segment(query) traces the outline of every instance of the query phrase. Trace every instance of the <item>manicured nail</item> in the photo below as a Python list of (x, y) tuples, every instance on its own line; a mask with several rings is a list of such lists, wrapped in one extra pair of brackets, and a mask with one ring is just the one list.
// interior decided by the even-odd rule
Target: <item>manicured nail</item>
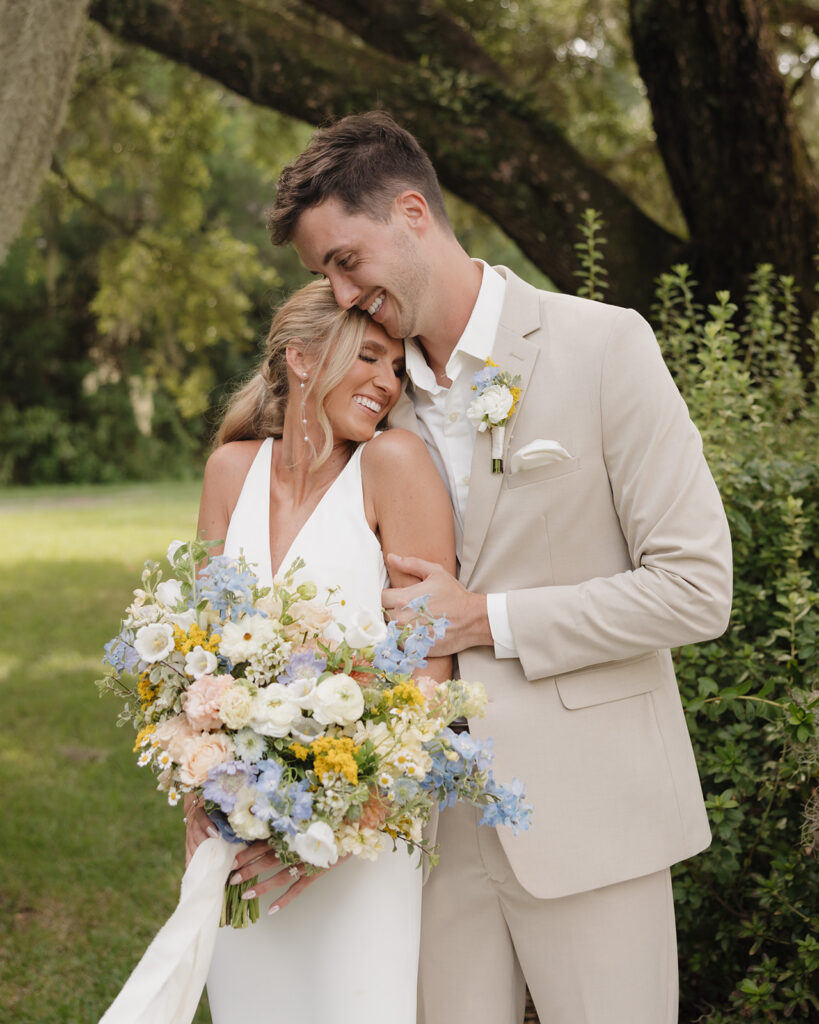
[(235, 871), (239, 869), (238, 858), (235, 858), (231, 866), (231, 871)]
[(217, 829), (210, 825), (207, 829), (207, 835), (213, 838), (218, 838), (219, 833), (218, 833)]
[(273, 903), (270, 907), (268, 911), (268, 915), (272, 915), (278, 912), (280, 908), (277, 904)]
[(256, 890), (252, 888), (247, 890), (241, 895), (241, 899), (246, 900), (250, 900), (256, 897)]
[(234, 885), (239, 884), (242, 880), (241, 873), (236, 871), (230, 878), (230, 884)]

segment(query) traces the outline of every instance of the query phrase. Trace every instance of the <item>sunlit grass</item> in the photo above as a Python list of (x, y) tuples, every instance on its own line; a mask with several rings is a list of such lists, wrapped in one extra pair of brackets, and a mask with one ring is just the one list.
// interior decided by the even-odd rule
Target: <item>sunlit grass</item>
[[(170, 539), (193, 536), (199, 485), (188, 483), (143, 486), (0, 491), (0, 528), (5, 541), (4, 571), (0, 583), (1, 658), (0, 779), (3, 813), (0, 852), (0, 1018), (20, 1024), (97, 1021), (176, 902), (182, 865), (183, 828), (179, 809), (170, 809), (154, 789), (151, 776), (136, 769), (131, 733), (116, 729), (116, 702), (98, 697), (93, 681), (100, 673), (101, 645), (114, 634), (145, 557), (161, 558)], [(203, 1003), (196, 1021), (210, 1020)]]

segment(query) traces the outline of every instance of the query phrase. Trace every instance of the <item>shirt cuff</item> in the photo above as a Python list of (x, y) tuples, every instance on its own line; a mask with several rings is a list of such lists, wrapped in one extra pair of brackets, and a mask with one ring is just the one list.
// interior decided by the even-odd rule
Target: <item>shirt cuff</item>
[(519, 657), (509, 620), (506, 597), (505, 593), (486, 594), (487, 615), (494, 644), (495, 657), (499, 659), (509, 659)]

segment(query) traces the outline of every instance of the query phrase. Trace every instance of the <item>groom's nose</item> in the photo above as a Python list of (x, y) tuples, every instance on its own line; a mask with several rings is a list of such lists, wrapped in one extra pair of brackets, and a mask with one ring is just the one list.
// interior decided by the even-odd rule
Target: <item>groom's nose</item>
[(331, 286), (337, 303), (341, 308), (346, 310), (357, 304), (358, 299), (361, 291), (353, 284), (341, 276), (336, 276), (331, 279)]

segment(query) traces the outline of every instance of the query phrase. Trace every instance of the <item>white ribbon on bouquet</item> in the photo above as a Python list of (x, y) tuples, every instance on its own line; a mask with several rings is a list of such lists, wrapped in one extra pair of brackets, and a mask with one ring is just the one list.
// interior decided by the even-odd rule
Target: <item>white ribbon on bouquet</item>
[(239, 848), (218, 837), (206, 839), (198, 846), (182, 879), (179, 900), (175, 911), (155, 937), (114, 1001), (98, 1024), (190, 1024), (197, 1008), (209, 969), (220, 919), (225, 885)]

